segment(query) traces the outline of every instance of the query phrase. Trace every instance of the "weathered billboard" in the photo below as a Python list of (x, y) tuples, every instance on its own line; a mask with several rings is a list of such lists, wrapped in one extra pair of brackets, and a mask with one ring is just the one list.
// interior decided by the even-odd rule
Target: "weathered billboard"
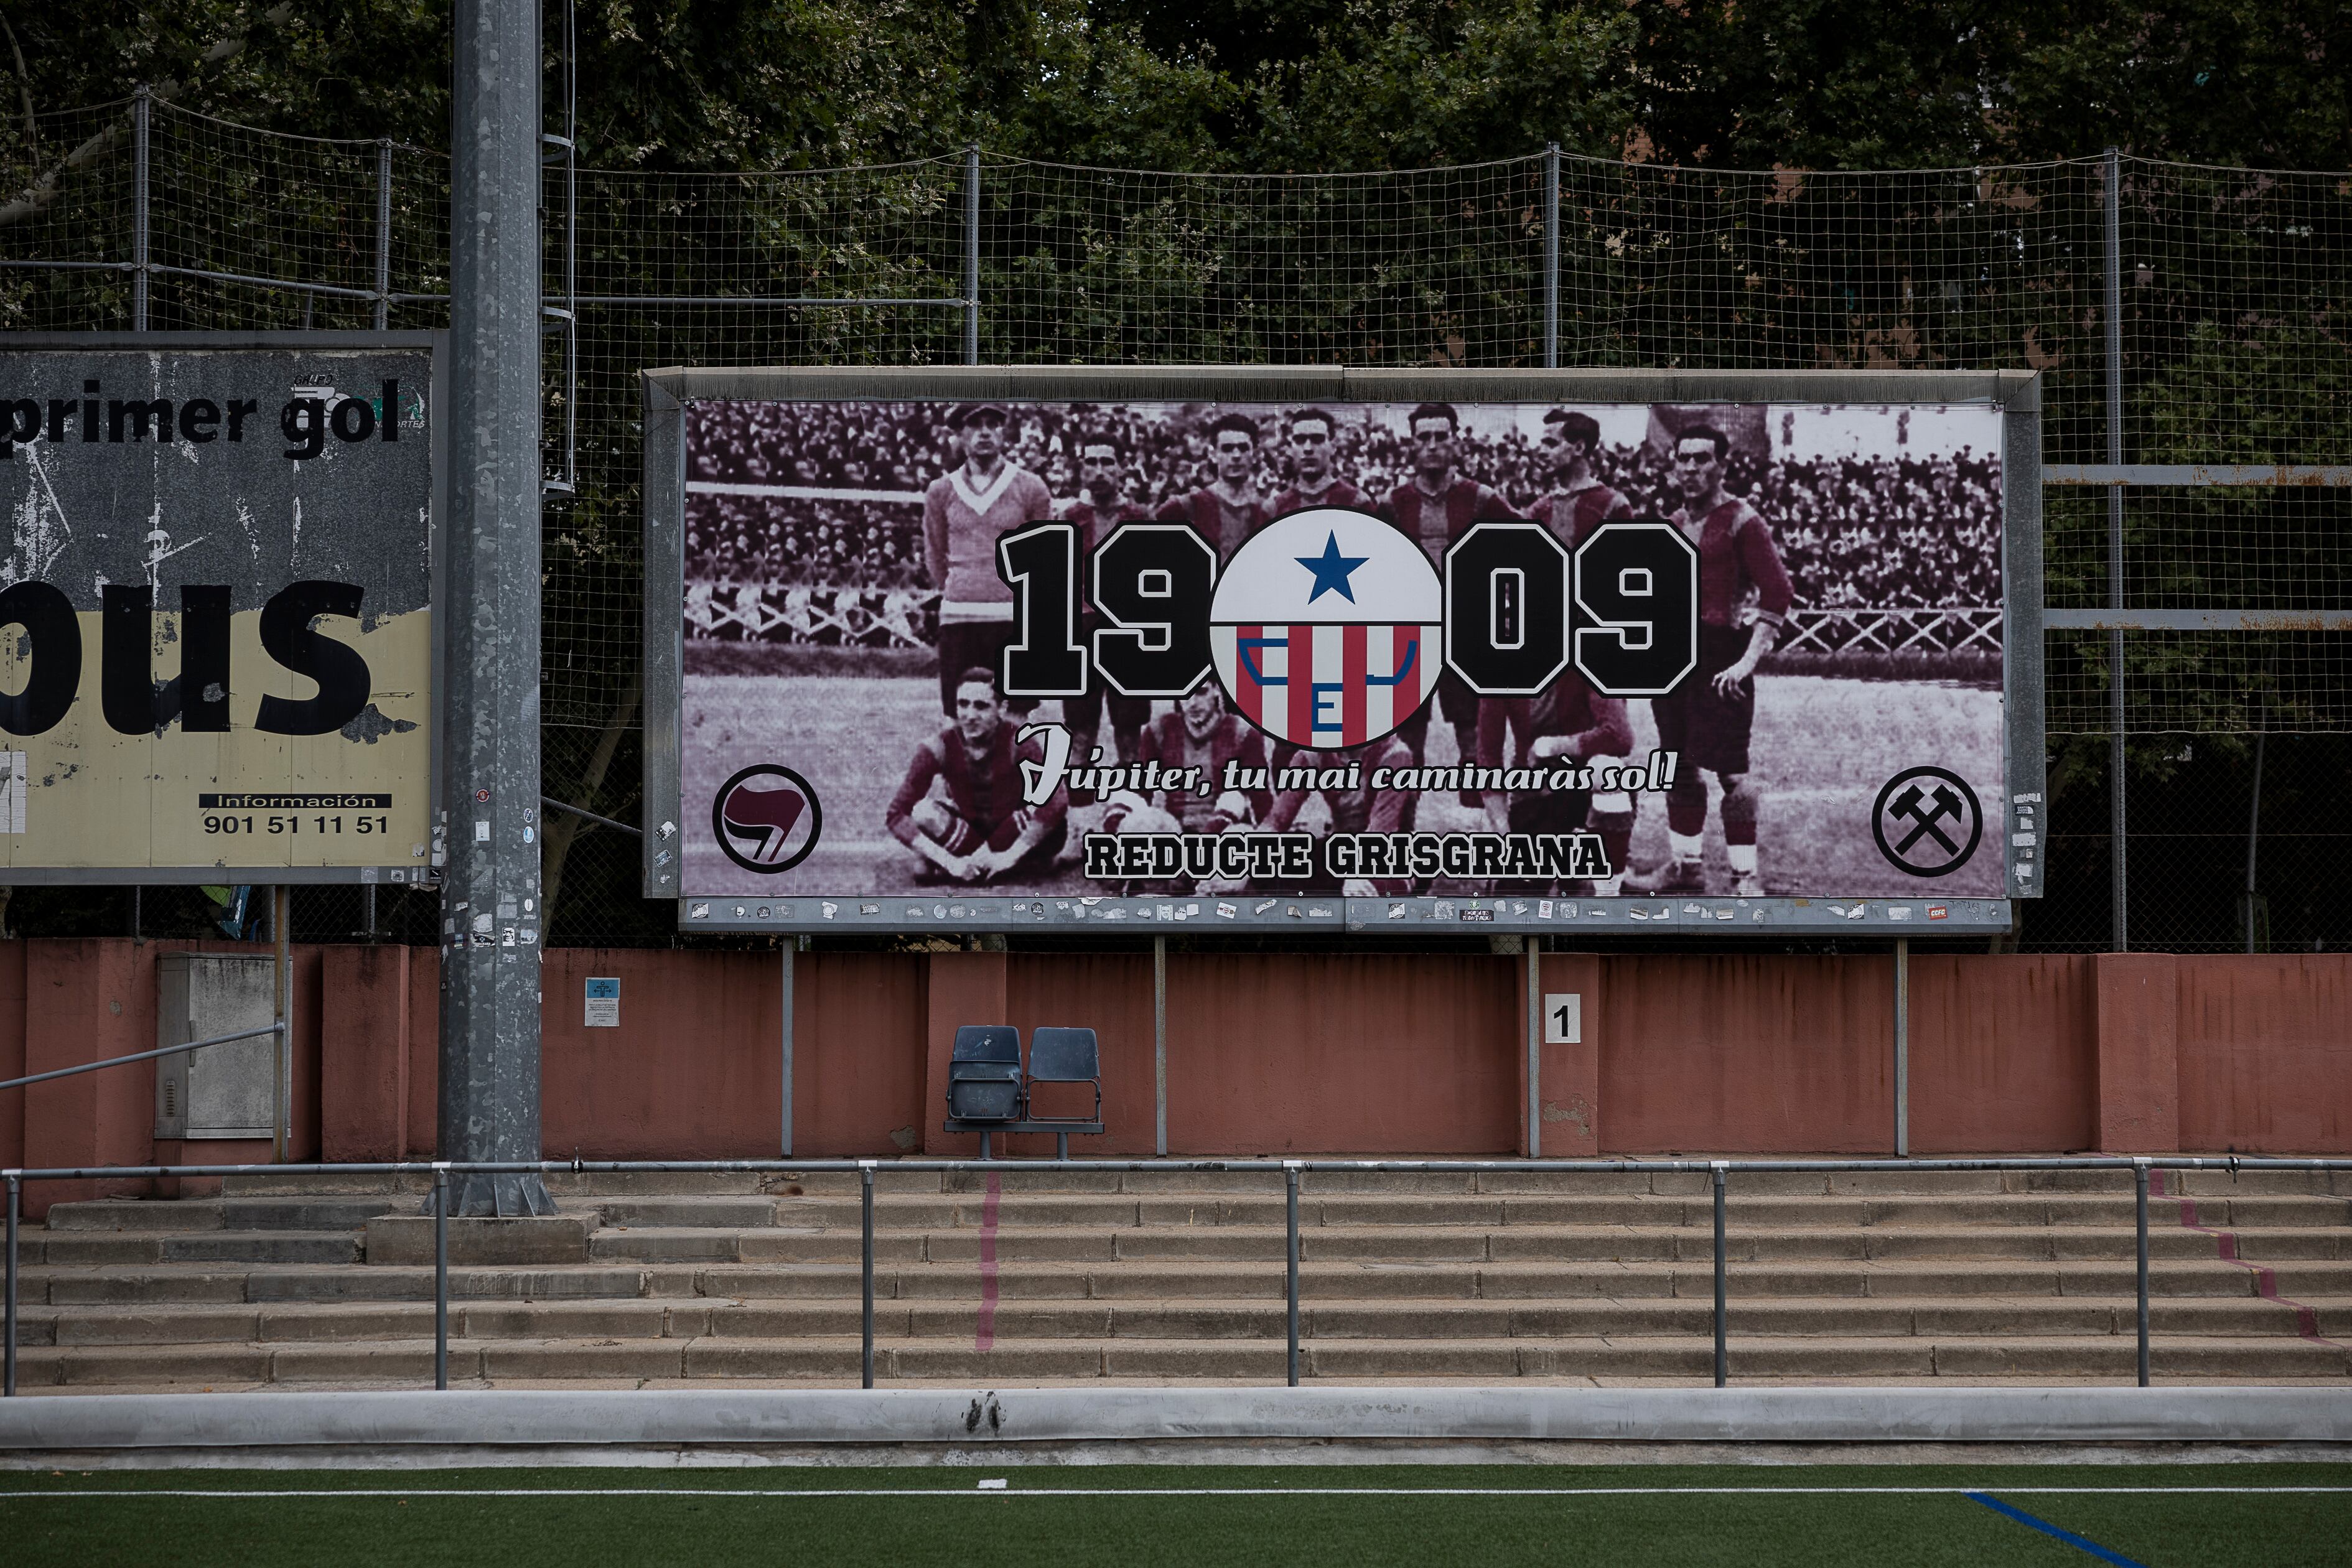
[(0, 875), (9, 879), (149, 881), (425, 880), (433, 866), (435, 388), (432, 336), (412, 333), (354, 338), (200, 334), (0, 339), (0, 481), (11, 528), (0, 593)]
[(648, 673), (653, 686), (647, 890), (681, 899), (686, 928), (993, 928), (1066, 921), (1652, 931), (1916, 922), (1917, 930), (2005, 928), (2011, 897), (2037, 892), (2040, 733), (2037, 656), (2015, 662), (2017, 575), (2038, 579), (2038, 517), (2016, 504), (2037, 468), (2031, 382), (2012, 377), (1597, 377), (1199, 372), (1187, 378), (1034, 374), (683, 372), (649, 377)]

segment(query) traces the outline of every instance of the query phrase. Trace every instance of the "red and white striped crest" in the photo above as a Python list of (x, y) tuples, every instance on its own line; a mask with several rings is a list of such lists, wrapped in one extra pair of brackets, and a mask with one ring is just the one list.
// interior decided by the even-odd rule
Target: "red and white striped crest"
[(1212, 651), (1219, 677), (1241, 714), (1260, 730), (1299, 746), (1320, 749), (1360, 746), (1392, 732), (1422, 706), (1434, 687), (1443, 628), (1437, 624), (1328, 624), (1212, 626)]

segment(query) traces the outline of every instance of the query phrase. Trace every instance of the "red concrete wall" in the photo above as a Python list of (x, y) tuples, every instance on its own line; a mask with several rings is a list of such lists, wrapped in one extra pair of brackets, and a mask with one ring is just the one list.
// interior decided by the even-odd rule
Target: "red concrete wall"
[(2096, 1143), (2099, 1085), (2092, 961), (2087, 955), (2021, 955), (1992, 959), (1954, 954), (1913, 955), (1910, 961), (1910, 1148), (1916, 1154), (2055, 1152), (2093, 1149)]
[(1171, 954), (1167, 964), (1171, 1152), (1202, 1155), (1311, 1152), (1509, 1154), (1518, 1147), (1522, 999), (1516, 961), (1481, 956), (1392, 955)]
[(2352, 954), (2182, 956), (2176, 959), (2179, 1141), (2184, 1149), (2219, 1152), (2278, 1153), (2352, 1153)]
[[(1912, 959), (1912, 1130), (1916, 1152), (2352, 1151), (2352, 956), (1945, 955)], [(1510, 1154), (1525, 1140), (1525, 969), (1517, 956), (1172, 954), (1168, 968), (1170, 1149), (1178, 1155), (1312, 1152)], [(1584, 1045), (1542, 1051), (1543, 1152), (1884, 1152), (1892, 1147), (1890, 958), (1551, 954), (1544, 957), (1542, 988), (1582, 994)], [(795, 960), (794, 1149), (814, 1157), (976, 1151), (976, 1139), (941, 1133), (946, 1053), (958, 1023), (1090, 1024), (1102, 1038), (1108, 1135), (1076, 1145), (1103, 1154), (1149, 1154), (1153, 1145), (1151, 960), (1137, 953), (806, 953)], [(557, 949), (547, 955), (543, 1147), (555, 1157), (759, 1157), (780, 1147), (780, 959), (775, 953)], [(434, 1152), (439, 965), (432, 948), (297, 950), (296, 1157), (427, 1157)], [(109, 941), (0, 942), (0, 1078), (152, 1047), (155, 957), (192, 945)], [(151, 1063), (0, 1093), (0, 1163), (89, 1165), (267, 1156), (267, 1147), (153, 1144)], [(584, 1028), (581, 983), (593, 973), (622, 979), (621, 1027)], [(35, 1215), (72, 1191), (28, 1192)], [(1017, 1140), (1017, 1152), (1046, 1152), (1043, 1137)]]
[(1757, 955), (1606, 957), (1600, 962), (1603, 1008), (1600, 1071), (1603, 1142), (1612, 1152), (1886, 1152), (1892, 1149), (1892, 967), (1890, 959)]
[(803, 953), (795, 959), (794, 1152), (810, 1157), (856, 1157), (911, 1152), (921, 1148), (926, 1120), (936, 1126), (945, 1109), (926, 1104), (924, 1037), (926, 964), (920, 954)]

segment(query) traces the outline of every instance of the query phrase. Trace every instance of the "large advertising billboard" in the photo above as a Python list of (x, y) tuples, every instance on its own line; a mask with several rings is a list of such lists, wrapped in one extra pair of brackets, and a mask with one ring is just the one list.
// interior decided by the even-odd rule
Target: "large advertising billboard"
[(0, 879), (16, 881), (427, 881), (433, 869), (435, 392), (432, 334), (291, 334), (0, 336), (0, 491), (11, 521), (0, 620)]
[(2038, 575), (2038, 516), (2014, 500), (2036, 468), (2031, 381), (2014, 377), (1606, 377), (1197, 372), (1180, 386), (1110, 377), (732, 372), (649, 377), (649, 657), (659, 811), (647, 850), (648, 891), (678, 898), (687, 929), (967, 928), (1123, 921), (1404, 930), (1465, 923), (1516, 930), (2006, 929), (2012, 898), (2038, 892), (2039, 687), (2021, 714), (2014, 577)]

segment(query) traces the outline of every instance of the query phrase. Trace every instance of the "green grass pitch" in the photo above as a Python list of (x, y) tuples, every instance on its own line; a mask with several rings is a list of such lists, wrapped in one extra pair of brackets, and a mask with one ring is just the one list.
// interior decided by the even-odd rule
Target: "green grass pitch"
[(1898, 1467), (981, 1467), (888, 1468), (37, 1472), (0, 1474), (0, 1558), (17, 1568), (66, 1564), (497, 1564), (500, 1568), (580, 1568), (610, 1563), (767, 1564), (1157, 1565), (1404, 1563), (1491, 1568), (1519, 1564), (1802, 1565), (2113, 1563), (2210, 1568), (2352, 1563), (2352, 1465), (2271, 1463), (2233, 1465)]

